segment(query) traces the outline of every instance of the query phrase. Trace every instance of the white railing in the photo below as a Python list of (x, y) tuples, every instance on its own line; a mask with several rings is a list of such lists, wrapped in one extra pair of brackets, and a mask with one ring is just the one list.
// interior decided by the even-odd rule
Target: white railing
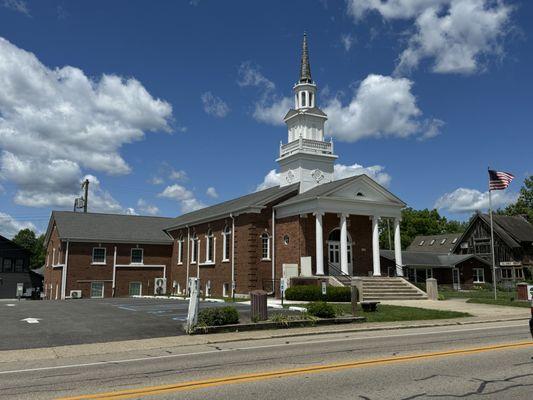
[(286, 144), (280, 144), (280, 157), (287, 156), (296, 152), (301, 151), (310, 153), (327, 154), (333, 154), (333, 142), (331, 141), (329, 142), (307, 139), (301, 138)]

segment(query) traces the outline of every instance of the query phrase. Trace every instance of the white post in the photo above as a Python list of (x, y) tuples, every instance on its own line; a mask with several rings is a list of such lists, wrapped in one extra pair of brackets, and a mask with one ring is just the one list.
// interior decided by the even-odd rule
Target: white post
[(497, 293), (496, 270), (495, 249), (494, 242), (493, 221), (491, 196), (490, 181), (489, 182), (489, 209), (490, 219), (491, 241), (492, 263), (493, 286), (494, 299), (497, 300)]
[(68, 265), (69, 245), (69, 241), (67, 241), (66, 244), (66, 249), (65, 260), (62, 269), (62, 280), (61, 287), (62, 285), (61, 292), (61, 299), (64, 300), (66, 299), (66, 289), (67, 281)]
[(347, 215), (342, 213), (340, 217), (341, 221), (340, 231), (341, 235), (340, 239), (341, 255), (341, 270), (343, 274), (349, 274), (348, 265), (347, 239), (347, 219), (346, 221)]
[(199, 302), (199, 282), (200, 282), (198, 278), (190, 278), (189, 286), (190, 290), (190, 294), (188, 312), (186, 327), (187, 333), (191, 333), (193, 329), (197, 323)]
[(380, 260), (379, 239), (379, 216), (372, 216), (372, 237), (373, 259), (373, 276), (381, 276)]
[(316, 275), (324, 275), (324, 267), (323, 260), (324, 262), (323, 251), (323, 232), (322, 219), (323, 213), (319, 212), (315, 212), (316, 245)]
[(394, 220), (394, 244), (395, 256), (396, 272), (397, 276), (403, 276), (403, 267), (401, 246), (400, 223), (400, 218), (396, 217)]

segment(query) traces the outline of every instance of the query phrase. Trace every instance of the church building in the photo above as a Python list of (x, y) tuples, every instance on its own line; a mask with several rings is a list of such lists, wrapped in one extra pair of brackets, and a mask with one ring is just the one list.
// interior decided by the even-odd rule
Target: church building
[[(324, 126), (328, 116), (317, 105), (317, 86), (312, 78), (306, 37), (304, 36), (299, 77), (294, 87), (294, 108), (289, 110), (284, 118), (288, 131), (287, 143), (281, 143), (277, 158), (281, 179), (279, 185), (173, 218), (147, 217), (92, 213), (52, 212), (46, 236), (47, 258), (45, 272), (45, 295), (47, 299), (62, 299), (70, 297), (114, 297), (151, 294), (187, 294), (189, 278), (198, 276), (203, 295), (220, 297), (247, 296), (251, 290), (262, 289), (273, 295), (280, 296), (280, 278), (298, 278), (317, 281), (321, 279), (336, 285), (349, 284), (352, 276), (403, 276), (400, 242), (400, 219), (405, 203), (365, 174), (334, 181), (334, 164), (337, 159), (331, 140), (324, 139)], [(380, 265), (379, 228), (380, 217), (394, 220), (394, 259), (385, 266)]]
[[(332, 140), (324, 140), (324, 126), (328, 116), (317, 105), (317, 84), (312, 80), (307, 41), (304, 34), (299, 77), (294, 87), (294, 108), (289, 110), (284, 118), (288, 131), (287, 143), (281, 144), (277, 161), (281, 178), (280, 185), (177, 217), (165, 231), (174, 239), (175, 274), (172, 278), (179, 293), (185, 291), (189, 277), (199, 277), (202, 289), (208, 295), (222, 296), (247, 295), (251, 290), (260, 289), (279, 295), (280, 278), (309, 277), (331, 277), (341, 283), (351, 276), (403, 275), (400, 244), (400, 217), (404, 202), (366, 175), (360, 175), (334, 181), (334, 164), (338, 157), (334, 152)], [(380, 218), (394, 219), (395, 269), (383, 269), (380, 264), (379, 231), (378, 226)]]

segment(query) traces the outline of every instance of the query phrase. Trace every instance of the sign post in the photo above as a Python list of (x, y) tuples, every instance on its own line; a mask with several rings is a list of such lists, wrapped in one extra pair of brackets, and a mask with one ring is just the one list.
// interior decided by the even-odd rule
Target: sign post
[(189, 284), (190, 294), (188, 312), (186, 327), (186, 332), (191, 333), (197, 323), (198, 318), (199, 298), (199, 279), (191, 277), (189, 280)]
[(287, 278), (281, 278), (280, 281), (281, 300), (281, 304), (283, 307), (284, 301), (285, 291), (287, 287)]
[(17, 283), (16, 293), (16, 297), (18, 298), (19, 302), (24, 293), (24, 284), (22, 283)]
[(322, 294), (323, 296), (327, 296), (327, 283), (323, 281), (321, 284)]

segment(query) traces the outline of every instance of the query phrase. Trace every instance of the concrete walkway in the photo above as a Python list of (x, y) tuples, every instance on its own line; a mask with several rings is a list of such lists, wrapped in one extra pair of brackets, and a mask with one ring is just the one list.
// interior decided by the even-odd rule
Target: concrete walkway
[(397, 300), (381, 301), (382, 304), (401, 306), (406, 306), (423, 308), (437, 310), (442, 310), (462, 312), (468, 313), (476, 317), (490, 319), (505, 319), (526, 318), (530, 318), (530, 309), (525, 307), (521, 307), (505, 306), (485, 304), (467, 303), (467, 299), (458, 298), (442, 301), (418, 300), (406, 300), (408, 301)]

